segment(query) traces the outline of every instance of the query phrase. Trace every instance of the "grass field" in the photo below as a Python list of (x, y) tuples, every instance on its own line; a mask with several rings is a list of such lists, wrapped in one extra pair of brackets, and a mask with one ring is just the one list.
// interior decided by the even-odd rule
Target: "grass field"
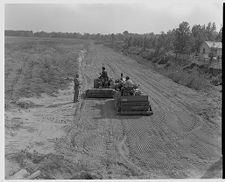
[(68, 85), (68, 81), (64, 79), (65, 77), (72, 76), (77, 72), (77, 60), (78, 54), (81, 49), (86, 48), (88, 44), (87, 41), (70, 39), (40, 38), (18, 37), (5, 37), (5, 102), (6, 108), (8, 107), (10, 102), (15, 101), (22, 97), (40, 96), (41, 93), (46, 93), (51, 95), (59, 89), (65, 89)]

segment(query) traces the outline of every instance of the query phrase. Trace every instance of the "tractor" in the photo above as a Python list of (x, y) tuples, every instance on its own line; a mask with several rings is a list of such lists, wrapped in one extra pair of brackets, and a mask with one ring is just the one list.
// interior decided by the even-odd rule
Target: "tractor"
[(99, 77), (96, 79), (94, 79), (94, 88), (92, 89), (88, 89), (86, 92), (86, 97), (89, 98), (113, 98), (114, 93), (114, 89), (112, 88), (113, 84), (113, 82), (112, 78), (108, 79), (103, 78)]
[(115, 106), (115, 107), (117, 114), (124, 115), (149, 115), (153, 114), (152, 109), (150, 103), (148, 99), (148, 95), (145, 95), (137, 88), (141, 85), (137, 85), (135, 84), (131, 87), (127, 87), (129, 88), (123, 87), (123, 86), (122, 82), (119, 82), (115, 81), (116, 83), (115, 88), (116, 90), (114, 94)]

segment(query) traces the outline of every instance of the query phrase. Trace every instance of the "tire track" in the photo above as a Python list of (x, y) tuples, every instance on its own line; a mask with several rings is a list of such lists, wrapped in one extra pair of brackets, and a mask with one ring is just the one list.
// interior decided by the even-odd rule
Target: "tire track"
[[(137, 80), (142, 86), (143, 90), (149, 94), (153, 104), (153, 111), (156, 111), (152, 117), (137, 121), (140, 126), (140, 121), (145, 121), (144, 127), (148, 123), (152, 122), (155, 129), (152, 132), (157, 138), (147, 142), (146, 146), (149, 142), (153, 148), (154, 144), (157, 150), (151, 152), (156, 153), (161, 151), (170, 157), (169, 160), (163, 159), (155, 160), (155, 167), (162, 161), (165, 160), (164, 164), (160, 164), (158, 167), (171, 170), (177, 168), (177, 164), (182, 170), (189, 167), (192, 168), (196, 165), (184, 156), (182, 148), (185, 144), (179, 143), (186, 138), (196, 140), (198, 141), (198, 145), (190, 146), (192, 151), (188, 153), (196, 153), (197, 159), (200, 163), (205, 164), (205, 160), (201, 160), (201, 157), (213, 155), (210, 153), (206, 153), (210, 150), (204, 145), (208, 145), (215, 147), (212, 143), (207, 141), (207, 139), (197, 137), (197, 133), (204, 127), (202, 118), (196, 115), (198, 114), (187, 101), (185, 103), (184, 97), (174, 97), (175, 90), (170, 86), (169, 88), (163, 85), (163, 82), (156, 81), (154, 74), (145, 74), (147, 71), (143, 73), (138, 72), (138, 68), (132, 65), (128, 65), (122, 62), (122, 58), (118, 55), (109, 51), (103, 47), (104, 51), (99, 48), (99, 53), (101, 51), (105, 61), (119, 73), (122, 72), (129, 75), (132, 75), (133, 80)], [(127, 137), (130, 145), (131, 154), (133, 151), (133, 156), (137, 156), (144, 151), (148, 151), (150, 147), (140, 146), (138, 150), (134, 138), (146, 138), (144, 130), (137, 131), (139, 126), (130, 124), (128, 120), (122, 120), (123, 124), (125, 123), (126, 133), (133, 133)], [(146, 162), (146, 156), (142, 156), (138, 161)], [(176, 159), (174, 164), (171, 164), (171, 158)], [(186, 175), (182, 171), (176, 175)], [(193, 91), (187, 89), (187, 90), (193, 95)], [(153, 161), (151, 161), (148, 166), (152, 166)], [(165, 147), (160, 147), (159, 143)], [(201, 153), (197, 151), (201, 149)], [(177, 124), (174, 123), (176, 119)], [(172, 119), (174, 124), (171, 123)], [(133, 128), (134, 132), (131, 132)], [(178, 86), (176, 86), (177, 91)], [(147, 166), (142, 164), (140, 165)]]

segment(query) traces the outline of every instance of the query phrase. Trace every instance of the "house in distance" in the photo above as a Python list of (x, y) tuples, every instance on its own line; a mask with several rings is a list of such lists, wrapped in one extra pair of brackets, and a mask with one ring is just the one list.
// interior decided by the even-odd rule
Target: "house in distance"
[(207, 60), (215, 60), (220, 61), (222, 58), (222, 42), (210, 41), (205, 41), (205, 43), (204, 41), (200, 47), (200, 51), (199, 55), (202, 59), (206, 61)]

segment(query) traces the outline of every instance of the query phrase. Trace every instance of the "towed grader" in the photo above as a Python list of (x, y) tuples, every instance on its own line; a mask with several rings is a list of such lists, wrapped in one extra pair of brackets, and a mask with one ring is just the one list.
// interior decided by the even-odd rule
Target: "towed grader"
[(94, 88), (92, 89), (88, 89), (86, 92), (86, 98), (113, 98), (114, 90), (113, 88), (112, 90), (112, 79), (106, 80), (99, 77), (100, 78), (95, 79), (94, 82)]
[(138, 89), (139, 85), (135, 85), (131, 88), (127, 88), (123, 87), (122, 81), (119, 80), (119, 79), (115, 81), (115, 84), (112, 79), (107, 80), (101, 79), (100, 77), (94, 80), (94, 88), (92, 89), (88, 89), (86, 92), (86, 97), (89, 98), (114, 98), (115, 103), (115, 107), (117, 114), (124, 115), (149, 115), (153, 114), (152, 109), (150, 103), (148, 99), (148, 95), (143, 95)]
[(132, 85), (134, 86), (129, 88), (123, 87), (119, 89), (114, 93), (115, 107), (117, 114), (124, 115), (149, 115), (153, 114), (152, 109), (150, 103), (148, 99), (148, 95), (143, 95), (141, 91), (138, 89), (139, 85)]

